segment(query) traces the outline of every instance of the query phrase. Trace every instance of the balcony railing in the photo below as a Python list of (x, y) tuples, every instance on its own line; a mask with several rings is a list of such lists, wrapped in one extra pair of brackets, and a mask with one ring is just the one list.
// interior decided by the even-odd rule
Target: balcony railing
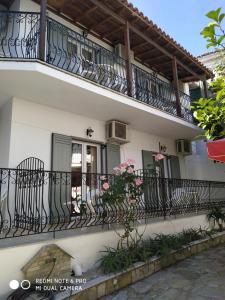
[[(0, 169), (0, 239), (54, 232), (92, 226), (117, 223), (132, 209), (134, 212), (137, 220), (159, 217), (168, 217), (176, 215), (204, 212), (213, 206), (225, 207), (225, 183), (205, 181), (172, 179), (153, 177), (145, 170), (139, 173), (144, 182), (144, 190), (142, 195), (136, 205), (130, 206), (126, 199), (121, 204), (114, 204), (104, 203), (100, 195), (101, 189), (101, 174), (55, 172), (45, 171), (41, 169), (37, 170), (15, 169)], [(105, 175), (111, 185), (114, 181), (116, 175)]]
[[(45, 59), (46, 63), (75, 74), (118, 92), (128, 95), (127, 71), (127, 61), (119, 56), (58, 22), (48, 17), (47, 24)], [(40, 35), (40, 15), (37, 13), (11, 12), (0, 12), (0, 58), (35, 59), (40, 59), (39, 49)], [(133, 79), (132, 86), (132, 98), (171, 114), (175, 116), (178, 116), (174, 85), (161, 80), (156, 76), (139, 68), (135, 65), (132, 65), (132, 75)], [(180, 92), (181, 110), (180, 117), (189, 122), (193, 122), (193, 117), (190, 108), (190, 96)]]

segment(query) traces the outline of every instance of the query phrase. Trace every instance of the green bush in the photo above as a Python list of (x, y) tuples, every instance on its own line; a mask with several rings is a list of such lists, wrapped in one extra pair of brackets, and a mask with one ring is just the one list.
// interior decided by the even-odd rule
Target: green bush
[(182, 249), (182, 247), (194, 241), (200, 240), (211, 236), (216, 230), (205, 230), (200, 228), (198, 229), (187, 229), (177, 234), (171, 234), (167, 235), (161, 234), (157, 234), (154, 238), (150, 238), (142, 241), (136, 245), (128, 248), (113, 248), (107, 247), (105, 251), (102, 251), (103, 254), (100, 260), (101, 267), (104, 273), (113, 273), (126, 270), (130, 267), (135, 263), (140, 262), (144, 262), (154, 256), (159, 256), (164, 261), (171, 252), (171, 251), (176, 250)]

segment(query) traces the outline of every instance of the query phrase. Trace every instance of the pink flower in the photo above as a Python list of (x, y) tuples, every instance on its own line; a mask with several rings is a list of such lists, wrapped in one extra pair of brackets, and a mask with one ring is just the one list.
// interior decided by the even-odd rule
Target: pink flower
[(158, 161), (165, 159), (165, 156), (163, 154), (159, 153), (155, 156), (155, 160)]
[(109, 187), (109, 183), (105, 182), (102, 187), (103, 187), (104, 190), (108, 190), (110, 186)]
[(133, 165), (135, 162), (135, 160), (133, 159), (128, 159), (127, 162), (129, 165)]
[(127, 170), (127, 171), (129, 174), (133, 174), (134, 170), (132, 167), (129, 167)]
[(136, 186), (140, 186), (143, 182), (140, 178), (136, 178), (134, 181), (134, 182)]
[(121, 163), (118, 167), (121, 169), (128, 167), (130, 165), (126, 162), (122, 162), (124, 163)]
[(116, 174), (120, 174), (120, 170), (121, 171), (119, 167), (114, 167), (113, 169)]
[(136, 200), (137, 199), (129, 198), (129, 200), (128, 200), (130, 204), (136, 204)]
[(103, 181), (105, 181), (107, 179), (106, 176), (100, 176), (100, 180)]

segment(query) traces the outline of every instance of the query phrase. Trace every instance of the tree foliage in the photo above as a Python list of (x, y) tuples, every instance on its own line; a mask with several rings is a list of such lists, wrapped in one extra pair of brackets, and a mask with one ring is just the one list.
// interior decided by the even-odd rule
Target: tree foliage
[(214, 47), (215, 51), (221, 52), (221, 64), (217, 68), (217, 72), (218, 76), (212, 81), (210, 85), (210, 89), (213, 95), (212, 97), (208, 99), (202, 98), (194, 102), (192, 108), (194, 112), (194, 117), (198, 122), (198, 126), (204, 130), (204, 136), (209, 140), (213, 140), (220, 139), (225, 137), (225, 72), (224, 74), (225, 68), (223, 64), (223, 59), (225, 56), (225, 31), (223, 27), (224, 22), (225, 18), (225, 13), (223, 13), (221, 8), (208, 12), (206, 15), (210, 20), (209, 24), (203, 29), (201, 33), (203, 37), (207, 40), (207, 48)]

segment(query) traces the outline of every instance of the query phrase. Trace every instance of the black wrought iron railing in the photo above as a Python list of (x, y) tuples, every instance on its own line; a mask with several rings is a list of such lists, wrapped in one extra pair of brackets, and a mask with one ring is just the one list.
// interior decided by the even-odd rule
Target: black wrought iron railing
[[(41, 167), (35, 171), (22, 169), (0, 169), (0, 239), (68, 230), (99, 225), (119, 223), (121, 219), (132, 209), (137, 220), (159, 217), (167, 217), (175, 215), (204, 212), (213, 206), (225, 207), (225, 182), (217, 182), (160, 178), (151, 176), (145, 171), (139, 174), (144, 182), (144, 188), (142, 197), (132, 207), (125, 198), (123, 203), (104, 203), (101, 197), (102, 183), (101, 174), (54, 172), (44, 171)], [(114, 175), (105, 175), (111, 185), (116, 177)]]
[(38, 59), (39, 57), (38, 45), (39, 39), (39, 30), (40, 16), (38, 13), (28, 12), (20, 12), (0, 11), (0, 58), (7, 58), (30, 59)]
[[(57, 21), (48, 17), (47, 21), (45, 58), (45, 62), (56, 67), (90, 80), (103, 86), (126, 95), (128, 95), (127, 67), (127, 61), (119, 56)], [(0, 14), (0, 58), (35, 59), (40, 59), (39, 49), (40, 31), (40, 16), (38, 13), (1, 11)], [(189, 122), (193, 122), (193, 118), (190, 109), (190, 96), (180, 92), (181, 104), (181, 113), (179, 116), (177, 110), (175, 93), (173, 85), (162, 80), (156, 76), (132, 64), (132, 75), (133, 79), (132, 86), (132, 98), (171, 114), (180, 117)]]

